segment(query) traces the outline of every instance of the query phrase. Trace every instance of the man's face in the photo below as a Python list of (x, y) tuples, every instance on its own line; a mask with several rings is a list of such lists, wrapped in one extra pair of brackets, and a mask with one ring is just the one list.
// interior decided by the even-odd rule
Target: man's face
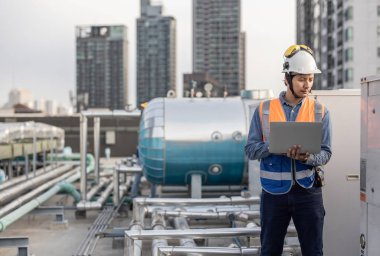
[(299, 74), (294, 76), (292, 81), (293, 87), (293, 89), (296, 95), (297, 95), (300, 97), (307, 97), (313, 85), (314, 78), (314, 74)]

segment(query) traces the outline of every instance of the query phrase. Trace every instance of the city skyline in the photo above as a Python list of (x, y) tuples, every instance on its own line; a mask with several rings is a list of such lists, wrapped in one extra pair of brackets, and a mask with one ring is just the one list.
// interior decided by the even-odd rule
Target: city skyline
[[(131, 93), (128, 97), (130, 102), (135, 102), (136, 86), (136, 20), (139, 16), (139, 9), (140, 0), (112, 0), (108, 1), (100, 0), (63, 1), (33, 0), (28, 1), (16, 0), (6, 0), (0, 2), (0, 29), (3, 39), (0, 43), (0, 86), (2, 93), (0, 97), (0, 106), (5, 103), (8, 92), (13, 88), (23, 87), (31, 90), (36, 97), (41, 98), (53, 99), (69, 104), (69, 90), (75, 92), (75, 26), (88, 24), (95, 25), (105, 25), (122, 24), (128, 27), (129, 49), (129, 89)], [(273, 89), (276, 95), (283, 88), (281, 69), (283, 52), (286, 47), (295, 42), (295, 1), (277, 1), (275, 9), (272, 2), (242, 0), (242, 31), (246, 32), (247, 39), (246, 44), (247, 51), (246, 58), (247, 75), (246, 80), (246, 89)], [(164, 0), (160, 2), (164, 7), (164, 15), (173, 16), (177, 21), (177, 63), (176, 82), (178, 95), (182, 95), (183, 73), (192, 73), (192, 0), (186, 0)]]

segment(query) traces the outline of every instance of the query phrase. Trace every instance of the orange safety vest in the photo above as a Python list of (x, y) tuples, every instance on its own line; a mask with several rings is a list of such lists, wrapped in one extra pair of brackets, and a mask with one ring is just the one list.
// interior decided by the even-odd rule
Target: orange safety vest
[[(309, 188), (313, 186), (314, 180), (314, 171), (311, 166), (303, 163), (299, 161), (288, 158), (287, 156), (270, 154), (268, 157), (261, 159), (260, 166), (260, 176), (262, 187), (264, 190), (272, 194), (282, 194), (286, 193), (290, 190), (293, 183), (293, 177), (295, 177), (295, 181), (301, 186), (305, 188)], [(259, 109), (263, 137), (263, 141), (267, 141), (269, 137), (269, 126), (270, 122), (287, 122), (280, 98), (261, 102)], [(321, 122), (324, 115), (325, 109), (324, 105), (309, 98), (305, 98), (303, 101), (298, 113), (296, 120), (298, 122)], [(292, 165), (292, 160), (295, 163)]]

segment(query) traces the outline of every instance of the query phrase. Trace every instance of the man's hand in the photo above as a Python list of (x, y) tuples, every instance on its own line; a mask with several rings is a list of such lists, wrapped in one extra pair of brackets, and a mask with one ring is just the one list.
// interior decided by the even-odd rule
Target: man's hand
[(289, 157), (293, 159), (298, 160), (302, 162), (306, 162), (310, 155), (308, 152), (304, 153), (301, 153), (301, 145), (294, 145), (293, 147), (289, 148), (287, 155)]

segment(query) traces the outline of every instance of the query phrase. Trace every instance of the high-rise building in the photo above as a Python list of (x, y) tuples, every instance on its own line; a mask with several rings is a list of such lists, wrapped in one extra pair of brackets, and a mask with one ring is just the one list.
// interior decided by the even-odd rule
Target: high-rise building
[(116, 26), (78, 26), (76, 29), (76, 67), (77, 101), (77, 111), (89, 108), (97, 108), (124, 109), (128, 103), (127, 99), (128, 89), (128, 66), (127, 57), (128, 51), (127, 28), (121, 24)]
[(193, 72), (207, 73), (219, 81), (221, 86), (226, 87), (229, 95), (240, 95), (240, 90), (245, 90), (245, 34), (241, 32), (241, 0), (193, 0)]
[(31, 93), (28, 89), (22, 88), (14, 88), (16, 89), (12, 89), (9, 93), (8, 101), (5, 106), (7, 108), (11, 108), (15, 105), (18, 104), (22, 104), (29, 107), (32, 107), (33, 103), (33, 97)]
[[(297, 25), (297, 44), (304, 44), (310, 47), (314, 52), (313, 54), (317, 63), (318, 67), (321, 67), (322, 60), (323, 56), (321, 56), (321, 35), (322, 31), (321, 27), (322, 23), (322, 19), (321, 10), (323, 10), (323, 0), (297, 0), (297, 15), (296, 19)], [(322, 89), (322, 78), (327, 75), (324, 72), (320, 75), (316, 75), (314, 79), (314, 84), (313, 89)]]
[[(323, 73), (320, 89), (353, 88), (360, 88), (360, 78), (366, 76), (380, 73), (380, 3), (376, 0), (368, 0), (364, 1), (356, 0), (331, 0), (323, 1), (319, 0), (307, 1), (297, 0), (297, 20), (303, 17), (310, 19), (318, 25), (314, 25), (314, 32), (309, 36), (314, 40), (316, 39), (315, 34), (319, 34), (320, 38), (318, 40), (319, 44), (313, 47), (319, 52), (320, 67)], [(311, 28), (302, 30), (300, 26), (301, 22), (297, 22), (297, 38), (307, 37)], [(315, 22), (315, 19), (320, 19), (320, 22)], [(314, 15), (307, 14), (314, 11)], [(315, 4), (305, 4), (311, 2)]]
[(157, 97), (165, 97), (170, 90), (176, 90), (176, 20), (172, 17), (162, 15), (162, 6), (158, 5), (152, 5), (151, 0), (141, 0), (141, 17), (137, 19), (137, 107), (142, 103)]

